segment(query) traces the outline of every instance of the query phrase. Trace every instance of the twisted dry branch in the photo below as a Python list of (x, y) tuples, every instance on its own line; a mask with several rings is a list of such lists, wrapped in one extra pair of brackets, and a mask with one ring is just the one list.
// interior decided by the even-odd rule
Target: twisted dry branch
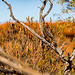
[[(51, 32), (50, 33), (49, 32), (48, 33), (45, 26), (45, 20), (44, 19), (49, 13), (51, 11), (53, 4), (51, 0), (48, 1), (50, 2), (50, 7), (49, 10), (47, 12), (44, 16), (42, 15), (43, 14), (43, 11), (45, 7), (48, 0), (44, 0), (44, 2), (42, 2), (43, 4), (40, 10), (40, 19), (39, 19), (39, 26), (40, 26), (40, 29), (42, 34), (42, 37), (39, 35), (36, 32), (26, 25), (25, 24), (15, 18), (12, 12), (12, 8), (11, 5), (6, 2), (5, 0), (2, 0), (5, 4), (7, 4), (8, 7), (9, 7), (9, 10), (10, 10), (10, 15), (14, 21), (15, 20), (17, 23), (21, 24), (23, 26), (28, 29), (28, 30), (31, 31), (35, 36), (37, 36), (40, 40), (42, 40), (44, 43), (46, 43), (46, 45), (47, 45), (50, 47), (59, 55), (60, 59), (62, 60), (62, 62), (66, 63), (67, 62), (71, 68), (71, 64), (72, 64), (71, 61), (75, 58), (75, 48), (72, 54), (69, 56), (70, 57), (70, 59), (66, 59), (66, 57), (64, 56), (63, 51), (61, 50), (64, 45), (63, 43), (62, 45), (61, 48), (58, 47), (57, 44)], [(22, 67), (20, 69), (19, 71), (17, 66), (17, 64), (15, 64), (12, 61), (9, 60), (4, 58), (4, 57), (0, 56), (1, 59), (0, 62), (1, 62), (10, 66), (11, 65), (11, 67), (12, 67), (18, 70), (19, 72), (22, 72), (25, 73), (26, 72), (26, 73), (29, 73), (30, 71), (27, 71), (30, 69), (26, 70), (22, 65), (18, 64), (19, 65)], [(49, 42), (45, 39), (44, 30), (43, 31), (42, 22), (43, 22), (44, 25), (44, 29), (45, 29), (46, 34), (53, 40), (54, 44), (56, 44), (56, 46)], [(10, 65), (4, 61), (2, 59), (5, 59), (6, 61), (9, 62), (13, 64), (13, 66), (10, 64)], [(65, 75), (66, 72), (68, 72), (68, 71), (70, 68), (67, 66), (67, 69), (65, 70), (64, 75)], [(37, 75), (33, 73), (34, 74), (30, 73), (30, 75), (32, 74), (32, 75)], [(17, 67), (15, 68), (14, 65)], [(16, 62), (13, 60), (13, 61)], [(68, 74), (70, 74), (68, 73)], [(4, 53), (5, 54), (5, 53)], [(0, 54), (1, 55), (1, 54)], [(9, 57), (8, 57), (9, 58)], [(71, 63), (71, 64), (70, 64)], [(38, 75), (39, 75), (39, 74)]]
[[(4, 3), (8, 5), (10, 11), (10, 15), (12, 18), (14, 20), (18, 23), (25, 27), (26, 28), (30, 31), (41, 40), (45, 43), (47, 44), (45, 45), (47, 45), (53, 49), (57, 54), (59, 54), (61, 59), (65, 62), (67, 61), (62, 51), (59, 47), (55, 47), (52, 43), (49, 42), (44, 38), (40, 36), (33, 30), (29, 27), (20, 21), (16, 19), (13, 15), (11, 5), (9, 4), (4, 0), (3, 1)], [(42, 11), (44, 9), (45, 5), (43, 3), (43, 6)], [(47, 1), (48, 0), (43, 0), (46, 1), (45, 3), (47, 3)]]
[(45, 37), (42, 25), (42, 20), (43, 16), (42, 16), (44, 8), (45, 8), (47, 1), (48, 0), (45, 0), (41, 3), (43, 3), (42, 7), (40, 9), (40, 13), (39, 24), (42, 35), (42, 37), (44, 37), (45, 39)]

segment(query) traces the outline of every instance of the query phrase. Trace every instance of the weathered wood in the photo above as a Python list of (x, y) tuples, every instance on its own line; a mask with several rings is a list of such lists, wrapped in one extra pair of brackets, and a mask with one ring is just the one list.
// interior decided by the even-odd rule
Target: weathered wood
[[(72, 61), (73, 61), (73, 59), (75, 58), (75, 48), (73, 52), (71, 55), (68, 54), (68, 58), (65, 57), (63, 51), (61, 50), (65, 44), (66, 43), (62, 44), (62, 46), (60, 48), (57, 46), (57, 43), (54, 38), (51, 32), (49, 32), (46, 30), (46, 27), (45, 27), (45, 20), (44, 20), (46, 16), (49, 14), (50, 11), (51, 11), (53, 4), (51, 0), (44, 0), (44, 1), (40, 0), (43, 4), (42, 7), (40, 8), (40, 18), (39, 18), (39, 26), (40, 26), (40, 30), (41, 30), (42, 36), (39, 35), (33, 30), (32, 29), (23, 23), (24, 23), (18, 20), (14, 16), (12, 12), (12, 8), (11, 5), (7, 3), (5, 0), (2, 0), (9, 7), (9, 10), (10, 10), (10, 17), (12, 17), (13, 20), (15, 20), (17, 23), (21, 24), (23, 26), (29, 30), (30, 31), (47, 45), (50, 47), (58, 54), (63, 63), (65, 63), (64, 75), (70, 75), (70, 72), (71, 72), (73, 66)], [(35, 71), (32, 71), (31, 73), (30, 70), (28, 71), (28, 69), (26, 69), (22, 65), (20, 65), (21, 67), (19, 71), (17, 66), (16, 66), (16, 71), (18, 70), (18, 72), (22, 73), (22, 72), (24, 73), (25, 71), (28, 75), (39, 75), (39, 74), (35, 74)], [(50, 2), (50, 7), (49, 9), (45, 15), (42, 15), (43, 14), (43, 11), (48, 1)], [(48, 35), (48, 37), (50, 37), (54, 43), (53, 45), (52, 43), (46, 40), (45, 35), (44, 35), (44, 31), (45, 31), (45, 33)], [(11, 63), (13, 64), (13, 66), (11, 65), (11, 67), (15, 68), (14, 65), (17, 65), (9, 60), (4, 58), (4, 57), (0, 56), (1, 59), (5, 59), (7, 62), (9, 61)], [(8, 65), (10, 65), (4, 61), (3, 60), (0, 60), (3, 63)], [(44, 30), (43, 30), (42, 23), (44, 24)], [(12, 57), (11, 59), (13, 59)], [(8, 57), (10, 59), (10, 58)], [(20, 63), (20, 62), (18, 64)], [(46, 75), (48, 75), (46, 74)], [(4, 53), (5, 54), (5, 53)], [(1, 54), (0, 54), (1, 55)], [(13, 60), (14, 61), (14, 60)], [(30, 73), (29, 72), (30, 72)]]

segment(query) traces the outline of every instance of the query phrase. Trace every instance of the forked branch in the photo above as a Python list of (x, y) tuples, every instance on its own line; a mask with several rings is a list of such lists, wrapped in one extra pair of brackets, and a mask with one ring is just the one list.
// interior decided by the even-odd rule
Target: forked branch
[[(45, 22), (44, 24), (44, 29), (48, 37), (52, 39), (53, 42), (55, 47), (57, 47), (57, 44), (50, 30), (49, 33), (46, 29)], [(44, 20), (43, 19), (43, 21), (44, 21)]]
[[(40, 9), (40, 15), (39, 24), (41, 32), (43, 37), (45, 38), (45, 37), (42, 25), (42, 21), (45, 21), (44, 20), (44, 18), (48, 15), (52, 8), (53, 4), (51, 0), (49, 0), (50, 3), (50, 7), (46, 14), (42, 15), (43, 13), (43, 11), (48, 1), (48, 0), (44, 0), (43, 2), (40, 0), (43, 4), (41, 8)], [(44, 23), (45, 22), (43, 22), (43, 23)]]
[[(2, 0), (4, 3), (8, 5), (10, 11), (10, 15), (14, 21), (15, 20), (17, 23), (21, 24), (23, 26), (28, 29), (28, 30), (31, 31), (34, 35), (37, 36), (39, 39), (43, 41), (44, 43), (46, 43), (46, 45), (47, 45), (50, 47), (59, 55), (60, 59), (62, 60), (62, 62), (66, 63), (67, 62), (69, 65), (66, 66), (67, 68), (65, 69), (65, 71), (64, 71), (64, 75), (67, 73), (68, 73), (68, 75), (70, 74), (71, 68), (72, 67), (72, 61), (75, 58), (75, 48), (73, 52), (71, 55), (69, 55), (69, 59), (66, 59), (66, 57), (64, 55), (63, 51), (61, 50), (62, 48), (65, 45), (65, 43), (64, 44), (62, 44), (61, 48), (58, 47), (57, 44), (51, 32), (49, 32), (46, 30), (46, 27), (45, 27), (45, 20), (44, 20), (46, 16), (49, 14), (50, 11), (51, 11), (53, 4), (51, 0), (48, 1), (50, 2), (50, 7), (49, 9), (45, 15), (42, 15), (43, 14), (43, 11), (46, 5), (48, 0), (44, 0), (43, 2), (41, 1), (43, 4), (42, 7), (40, 8), (40, 19), (39, 19), (40, 30), (41, 30), (42, 36), (38, 35), (35, 31), (30, 28), (31, 28), (24, 24), (25, 24), (15, 18), (12, 12), (12, 8), (11, 8), (11, 5), (9, 4), (5, 0)], [(54, 45), (45, 39), (44, 30), (43, 30), (42, 23), (44, 24), (44, 29), (45, 29), (45, 31), (49, 38), (50, 37), (52, 40), (53, 41)], [(1, 61), (4, 62), (4, 61), (0, 60)], [(13, 64), (10, 60), (11, 63)], [(2, 58), (1, 56), (0, 57)], [(19, 68), (22, 69), (22, 68)], [(6, 59), (5, 59), (7, 61)], [(23, 72), (23, 70), (22, 71)], [(68, 70), (70, 70), (68, 71)], [(4, 59), (4, 58), (3, 58)], [(68, 73), (69, 72), (69, 73)], [(34, 75), (34, 74), (33, 75)]]
[(44, 37), (45, 39), (45, 37), (42, 25), (42, 21), (43, 15), (42, 16), (43, 12), (43, 11), (45, 7), (48, 0), (44, 0), (43, 2), (41, 1), (43, 4), (41, 8), (40, 9), (40, 13), (39, 24), (42, 35), (42, 37)]
[(41, 40), (48, 45), (53, 49), (55, 49), (55, 48), (51, 43), (47, 42), (44, 38), (40, 36), (33, 30), (22, 22), (18, 20), (13, 16), (12, 9), (11, 5), (9, 4), (4, 0), (2, 1), (7, 4), (9, 8), (10, 12), (10, 16), (11, 14), (10, 18), (11, 16), (13, 20), (14, 20), (26, 28), (30, 31)]
[[(12, 14), (12, 8), (11, 8), (11, 5), (7, 3), (5, 0), (2, 1), (8, 5), (10, 11), (10, 14), (12, 18), (14, 20), (29, 30), (28, 30), (31, 31), (34, 35), (37, 36), (39, 39), (42, 40), (43, 42), (46, 43), (46, 45), (47, 45), (52, 48), (56, 53), (59, 54), (60, 58), (65, 62), (67, 61), (62, 51), (59, 47), (56, 47), (52, 43), (49, 42), (44, 37), (39, 36), (34, 30), (31, 29), (31, 28), (24, 24), (25, 24), (18, 20), (13, 16), (13, 14)], [(45, 4), (44, 3), (41, 9), (43, 10), (47, 2), (47, 0), (43, 0), (46, 1)], [(45, 24), (45, 22), (44, 21), (43, 22)], [(42, 24), (42, 22), (40, 22)], [(42, 16), (42, 13), (41, 13)], [(43, 19), (44, 20), (44, 19)]]
[(46, 20), (44, 20), (47, 15), (48, 15), (52, 8), (53, 4), (51, 0), (49, 0), (50, 4), (50, 7), (46, 14), (42, 15), (43, 13), (43, 11), (46, 5), (48, 0), (44, 0), (43, 4), (40, 10), (40, 29), (42, 33), (43, 37), (45, 37), (44, 32), (42, 28), (43, 28), (42, 25), (42, 21), (43, 21), (44, 29), (48, 37), (49, 36), (51, 38), (54, 43), (54, 46), (57, 47), (57, 44), (51, 32), (49, 32), (46, 30), (45, 21)]
[(70, 56), (70, 61), (72, 61), (75, 57), (75, 47), (71, 55)]
[(50, 4), (50, 8), (49, 9), (45, 15), (43, 15), (43, 19), (44, 18), (48, 15), (51, 10), (53, 6), (53, 2), (50, 0), (49, 0)]

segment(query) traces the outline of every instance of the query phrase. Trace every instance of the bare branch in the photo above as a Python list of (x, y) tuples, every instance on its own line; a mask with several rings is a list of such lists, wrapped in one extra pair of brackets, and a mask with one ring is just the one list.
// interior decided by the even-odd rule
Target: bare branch
[[(49, 13), (51, 11), (53, 4), (51, 0), (48, 1), (50, 2), (50, 7), (49, 10), (47, 12), (44, 16), (42, 16), (42, 12), (44, 10), (45, 7), (45, 3), (44, 6), (42, 6), (43, 9), (40, 10), (40, 16), (42, 19), (41, 21), (43, 20), (44, 28), (46, 32), (47, 32), (46, 27), (45, 27), (45, 21), (44, 19)], [(49, 36), (55, 42), (54, 38), (52, 38)], [(48, 35), (48, 33), (46, 33)], [(47, 3), (47, 1), (46, 2)], [(57, 44), (55, 43), (55, 44)], [(41, 16), (42, 16), (42, 17)], [(50, 33), (51, 34), (51, 33)]]
[[(41, 40), (49, 46), (57, 53), (62, 57), (59, 57), (65, 61), (66, 61), (66, 59), (62, 51), (58, 46), (57, 48), (51, 43), (50, 43), (46, 40), (44, 40), (46, 39), (40, 36), (33, 30), (29, 27), (20, 21), (15, 18), (12, 13), (12, 9), (10, 4), (9, 4), (5, 1), (3, 0), (3, 2), (7, 4), (9, 8), (10, 12), (10, 14), (13, 20), (14, 20), (18, 23), (25, 27), (26, 28), (30, 31)], [(45, 6), (46, 2), (48, 1), (44, 0), (45, 1), (46, 1), (45, 3), (44, 1), (43, 7), (42, 5), (41, 12), (42, 12)], [(43, 18), (43, 20), (44, 25), (45, 23)], [(42, 15), (41, 13), (41, 17), (42, 19)], [(42, 23), (41, 21), (40, 23)], [(40, 18), (40, 20), (41, 20), (41, 19)]]
[(14, 68), (18, 73), (22, 74), (22, 66), (20, 64), (20, 67), (18, 63), (17, 65), (15, 62), (15, 64), (11, 61), (1, 56), (0, 57), (0, 63), (5, 64), (3, 65), (8, 65), (10, 67)]
[(65, 44), (64, 42), (60, 48), (61, 50), (66, 43), (67, 45), (67, 42), (65, 42)]
[[(45, 22), (44, 18), (48, 15), (52, 8), (53, 4), (51, 0), (49, 0), (50, 4), (50, 7), (47, 13), (43, 16), (42, 17), (43, 22), (45, 31), (48, 37), (49, 36), (51, 38), (54, 43), (54, 46), (57, 47), (57, 44), (51, 32), (49, 33), (46, 29)], [(42, 11), (44, 10), (39, 10)], [(45, 6), (44, 5), (44, 7), (45, 7)]]
[[(56, 42), (51, 33), (47, 32), (45, 25), (45, 21), (44, 18), (48, 15), (52, 8), (53, 4), (51, 0), (49, 0), (50, 4), (50, 7), (46, 14), (43, 16), (42, 17), (43, 22), (45, 31), (48, 36), (49, 33), (49, 36), (53, 41), (55, 44), (56, 46)], [(40, 11), (42, 11), (41, 9)], [(45, 7), (45, 6), (44, 5), (44, 7)]]
[(29, 27), (27, 26), (23, 23), (19, 21), (17, 22), (22, 25), (29, 30), (36, 36), (41, 40), (48, 45), (53, 49), (55, 50), (55, 48), (51, 43), (47, 42), (44, 38), (40, 36), (34, 31)]
[(10, 12), (10, 14), (13, 20), (14, 20), (26, 28), (30, 31), (41, 40), (48, 45), (53, 49), (55, 49), (53, 45), (45, 40), (43, 37), (39, 36), (36, 32), (26, 25), (18, 20), (13, 16), (11, 5), (7, 3), (7, 2), (3, 0), (3, 2), (4, 2), (8, 5)]
[(50, 8), (49, 9), (45, 15), (42, 17), (44, 18), (48, 15), (51, 10), (53, 6), (53, 4), (51, 0), (49, 0), (50, 4)]
[[(65, 75), (65, 73), (66, 73), (70, 74), (72, 63), (72, 61), (75, 57), (75, 47), (74, 50), (70, 56), (68, 53), (68, 59), (66, 59), (66, 57), (64, 55), (63, 51), (61, 50), (66, 43), (62, 44), (61, 48), (58, 47), (56, 42), (51, 32), (49, 32), (46, 30), (45, 21), (46, 20), (44, 20), (47, 15), (48, 15), (52, 8), (53, 4), (51, 0), (49, 0), (50, 4), (50, 8), (49, 9), (45, 15), (41, 15), (43, 14), (43, 11), (46, 5), (48, 0), (44, 0), (43, 2), (42, 1), (43, 0), (39, 0), (44, 4), (42, 6), (40, 9), (40, 15), (39, 24), (42, 35), (42, 37), (36, 33), (36, 32), (26, 25), (20, 21), (15, 18), (12, 12), (12, 9), (10, 4), (8, 4), (5, 0), (1, 0), (9, 7), (10, 13), (10, 17), (12, 17), (12, 19), (16, 21), (16, 22), (20, 24), (26, 28), (30, 31), (36, 36), (50, 47), (58, 54), (61, 59), (63, 63), (68, 63), (68, 65), (66, 67), (65, 72), (64, 70), (64, 75)], [(0, 63), (5, 64), (3, 65), (8, 65), (8, 66), (13, 68), (16, 72), (23, 74), (34, 75), (38, 75), (40, 74), (38, 72), (34, 71), (29, 68), (25, 68), (28, 67), (24, 65), (26, 64), (24, 64), (20, 61), (19, 61), (16, 59), (15, 59), (9, 55), (8, 55), (4, 52), (2, 52), (4, 51), (0, 49)], [(54, 45), (45, 39), (44, 31), (45, 29), (45, 33), (46, 31), (47, 36), (51, 38), (54, 44)], [(44, 25), (44, 29), (43, 31), (42, 23), (42, 21)], [(40, 75), (44, 75), (42, 74), (41, 74)], [(48, 75), (47, 73), (46, 75)]]
[(46, 5), (47, 1), (48, 0), (44, 0), (43, 4), (40, 10), (40, 14), (39, 23), (40, 28), (43, 38), (44, 36), (45, 38), (43, 29), (42, 24), (42, 17), (43, 11)]
[(48, 15), (52, 8), (53, 4), (51, 0), (49, 0), (50, 4), (51, 2), (50, 7), (47, 13), (43, 16), (42, 17), (43, 11), (44, 9), (48, 0), (44, 0), (44, 2), (42, 2), (43, 4), (40, 11), (40, 15), (39, 24), (41, 32), (43, 37), (45, 37), (44, 34), (44, 33), (42, 25), (42, 19), (43, 19)]
[(25, 64), (14, 57), (11, 56), (6, 54), (7, 53), (3, 53), (1, 50), (0, 53), (0, 63), (3, 63), (1, 64), (6, 65), (13, 68), (13, 71), (12, 72), (16, 71), (16, 73), (26, 75), (47, 75), (49, 74), (44, 74), (38, 73), (38, 71), (33, 70), (30, 68), (29, 68), (27, 64)]
[[(44, 29), (47, 35), (47, 36), (51, 38), (53, 42), (55, 47), (57, 47), (57, 44), (51, 32), (49, 30), (49, 33), (46, 29), (45, 22), (44, 24)], [(43, 19), (43, 21), (44, 21), (44, 20)]]
[(70, 61), (72, 61), (75, 57), (75, 48), (74, 50), (70, 56)]
[(10, 3), (9, 5), (5, 0), (1, 0), (4, 2), (9, 6), (10, 12), (10, 14), (11, 12), (10, 17), (11, 15), (16, 22), (17, 20), (13, 15), (11, 7)]

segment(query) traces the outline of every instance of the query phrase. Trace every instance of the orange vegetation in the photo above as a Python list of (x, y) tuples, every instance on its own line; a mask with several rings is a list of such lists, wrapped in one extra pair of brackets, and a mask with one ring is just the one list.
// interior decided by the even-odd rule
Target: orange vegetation
[(74, 36), (75, 34), (74, 29), (75, 31), (75, 26), (68, 26), (64, 28), (63, 34), (66, 34), (68, 36)]
[[(75, 30), (74, 28), (75, 27), (74, 24), (70, 22), (60, 22), (58, 23), (58, 22), (55, 22), (55, 23), (49, 23), (48, 21), (47, 24), (50, 25), (50, 28), (53, 26), (53, 29), (56, 26), (56, 27), (60, 27), (60, 25), (62, 25), (62, 27), (65, 26), (63, 29), (63, 34), (68, 35), (68, 36), (74, 36), (75, 33), (74, 30)], [(15, 24), (16, 26), (15, 26), (15, 30), (17, 30), (19, 26), (21, 28), (21, 30), (24, 29), (24, 27), (17, 23), (10, 23), (10, 22), (8, 22), (1, 25), (0, 25), (0, 28), (4, 28), (4, 32), (5, 32), (5, 30), (7, 27), (11, 27), (9, 26), (10, 25), (12, 26), (12, 24)], [(27, 22), (25, 23), (27, 25), (33, 29), (34, 29), (35, 31), (38, 32), (41, 36), (40, 29), (39, 29), (39, 25), (38, 22), (29, 23)], [(33, 35), (32, 32), (30, 32), (30, 37), (31, 37), (31, 35)], [(70, 41), (70, 38), (68, 39)], [(72, 49), (68, 47), (69, 49)], [(68, 26), (66, 26), (67, 24)], [(27, 29), (25, 29), (27, 31)], [(72, 52), (72, 51), (70, 50)], [(60, 31), (61, 32), (61, 31)], [(60, 36), (61, 37), (61, 36)], [(62, 36), (63, 37), (63, 36)], [(57, 39), (56, 39), (57, 40)], [(71, 44), (72, 45), (72, 44)], [(72, 46), (71, 46), (72, 47)], [(68, 49), (67, 49), (68, 50)]]
[[(17, 23), (12, 23), (8, 22), (6, 23), (5, 23), (1, 25), (0, 26), (0, 45), (3, 49), (5, 51), (8, 53), (11, 53), (9, 54), (13, 55), (22, 60), (22, 58), (24, 62), (28, 61), (26, 62), (32, 65), (29, 66), (33, 67), (36, 66), (34, 67), (39, 67), (41, 72), (47, 71), (50, 72), (50, 71), (54, 72), (54, 68), (56, 71), (55, 67), (55, 65), (57, 69), (60, 64), (58, 63), (60, 63), (59, 60), (56, 62), (56, 57), (59, 58), (55, 55), (54, 51), (51, 50), (51, 49), (44, 45), (42, 45), (42, 43), (37, 37), (32, 34), (33, 33), (29, 31), (25, 28), (19, 24)], [(57, 41), (59, 48), (64, 42), (68, 42), (67, 43), (63, 48), (63, 50), (65, 50), (64, 54), (67, 55), (67, 52), (71, 54), (73, 49), (73, 43), (72, 38), (70, 38), (67, 36), (66, 36), (62, 34), (70, 35), (70, 36), (75, 34), (74, 29), (74, 24), (70, 22), (71, 23), (67, 22), (63, 22), (57, 23), (59, 22), (52, 23), (48, 23), (47, 21), (46, 26), (46, 27), (49, 32), (48, 26), (47, 28), (47, 24), (49, 26), (51, 31), (54, 36), (56, 41)], [(40, 35), (41, 35), (40, 29), (39, 27), (39, 23), (37, 22), (24, 22), (25, 24), (31, 28)], [(68, 31), (70, 27), (71, 26), (73, 30)], [(47, 39), (48, 40), (50, 41), (51, 39), (50, 40), (46, 35)], [(68, 25), (70, 26), (65, 26)], [(41, 48), (44, 47), (43, 49)], [(60, 67), (59, 68), (60, 70)]]

